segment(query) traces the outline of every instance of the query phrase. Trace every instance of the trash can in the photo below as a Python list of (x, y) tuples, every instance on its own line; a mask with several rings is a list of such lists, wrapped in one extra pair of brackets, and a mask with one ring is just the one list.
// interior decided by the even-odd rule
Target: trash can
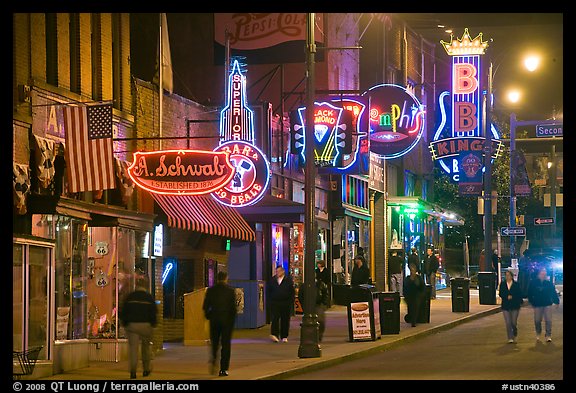
[(463, 278), (459, 277), (457, 278), (453, 278), (450, 280), (451, 286), (452, 312), (469, 312), (470, 284), (470, 280), (467, 278)]
[(430, 316), (431, 294), (431, 285), (427, 284), (425, 286), (424, 297), (420, 310), (419, 315), (417, 321), (417, 323), (430, 323)]
[(379, 300), (381, 333), (382, 335), (389, 334), (399, 334), (400, 330), (400, 296), (399, 292), (379, 292), (378, 295)]
[(343, 284), (339, 284), (333, 283), (332, 288), (333, 304), (338, 305), (346, 305), (349, 303), (348, 294), (349, 296), (350, 285)]
[(496, 274), (493, 272), (479, 272), (478, 275), (479, 300), (479, 304), (484, 305), (496, 305)]
[(349, 302), (347, 306), (348, 316), (349, 338), (350, 342), (359, 341), (364, 341), (369, 340), (374, 341), (382, 336), (381, 335), (379, 301), (378, 293), (373, 285), (360, 285), (350, 287), (348, 294)]

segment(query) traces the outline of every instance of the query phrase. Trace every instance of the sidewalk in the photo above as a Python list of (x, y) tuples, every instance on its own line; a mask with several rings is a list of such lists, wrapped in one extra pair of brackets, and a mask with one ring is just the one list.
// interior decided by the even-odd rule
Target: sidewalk
[[(321, 345), (321, 358), (299, 359), (298, 354), (301, 316), (292, 317), (289, 343), (274, 343), (269, 340), (270, 324), (257, 329), (241, 329), (235, 331), (232, 346), (232, 358), (228, 377), (219, 377), (208, 374), (209, 346), (185, 346), (181, 343), (165, 343), (163, 352), (156, 355), (152, 362), (152, 374), (143, 379), (140, 362), (137, 381), (154, 380), (206, 380), (215, 379), (238, 380), (275, 379), (296, 375), (304, 370), (312, 370), (339, 363), (347, 359), (358, 357), (428, 335), (489, 314), (499, 312), (500, 305), (478, 305), (478, 290), (470, 289), (470, 313), (452, 313), (451, 308), (450, 288), (438, 291), (436, 300), (431, 301), (431, 322), (412, 327), (403, 320), (406, 311), (404, 301), (401, 302), (401, 315), (400, 334), (382, 336), (380, 340), (363, 342), (348, 342), (347, 310), (345, 306), (334, 306), (327, 311), (327, 326), (324, 340)], [(44, 379), (51, 380), (129, 380), (128, 361), (122, 361), (117, 363), (101, 362), (92, 362), (89, 367), (52, 376)]]

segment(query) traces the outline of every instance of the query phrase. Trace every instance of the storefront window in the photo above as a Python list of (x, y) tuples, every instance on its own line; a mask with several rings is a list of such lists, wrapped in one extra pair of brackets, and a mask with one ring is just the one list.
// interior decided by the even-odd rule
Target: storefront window
[(118, 309), (127, 295), (135, 289), (136, 277), (141, 276), (149, 278), (149, 253), (150, 241), (146, 242), (147, 232), (120, 227), (93, 227), (89, 229), (88, 242), (88, 258), (90, 268), (94, 273), (89, 276), (87, 284), (88, 302), (88, 338), (125, 338), (123, 330), (118, 328)]
[(87, 221), (64, 216), (53, 216), (56, 223), (56, 245), (55, 272), (55, 282), (56, 340), (68, 340), (86, 338), (86, 330), (87, 326), (86, 315), (87, 295), (86, 290), (87, 276), (93, 272), (87, 261)]

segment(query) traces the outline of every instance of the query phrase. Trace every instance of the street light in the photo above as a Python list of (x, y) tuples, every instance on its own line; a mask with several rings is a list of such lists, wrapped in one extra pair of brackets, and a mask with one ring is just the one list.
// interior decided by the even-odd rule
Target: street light
[(540, 57), (539, 57), (535, 55), (528, 55), (524, 60), (524, 64), (526, 68), (529, 72), (533, 72), (538, 68), (540, 61)]
[(514, 104), (518, 103), (521, 97), (521, 95), (520, 91), (516, 90), (512, 90), (508, 92), (507, 97), (510, 102)]

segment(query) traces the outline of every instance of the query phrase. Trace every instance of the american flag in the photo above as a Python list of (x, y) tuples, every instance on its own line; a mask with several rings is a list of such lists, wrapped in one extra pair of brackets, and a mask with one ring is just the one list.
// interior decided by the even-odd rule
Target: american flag
[(66, 137), (66, 163), (69, 191), (73, 193), (78, 192), (110, 189), (115, 187), (112, 133), (112, 104), (107, 104), (91, 105), (67, 106), (63, 108)]

